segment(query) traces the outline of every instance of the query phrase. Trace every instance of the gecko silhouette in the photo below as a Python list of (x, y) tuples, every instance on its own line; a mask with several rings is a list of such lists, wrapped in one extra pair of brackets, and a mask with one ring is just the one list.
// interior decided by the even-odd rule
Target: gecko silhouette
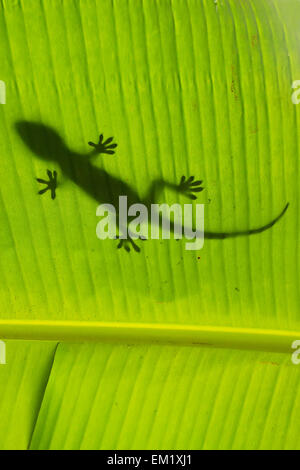
[[(138, 203), (143, 204), (148, 208), (155, 203), (160, 192), (166, 187), (178, 193), (185, 194), (188, 198), (193, 200), (197, 199), (195, 193), (203, 191), (202, 181), (195, 181), (194, 177), (187, 178), (183, 176), (179, 184), (172, 183), (159, 179), (152, 182), (147, 193), (144, 198), (140, 198), (136, 191), (124, 181), (113, 176), (103, 169), (96, 167), (93, 163), (93, 157), (102, 154), (114, 155), (117, 144), (112, 143), (113, 137), (103, 141), (103, 135), (101, 135), (98, 144), (88, 143), (94, 149), (86, 154), (77, 153), (68, 148), (61, 136), (54, 129), (40, 123), (25, 121), (18, 121), (15, 126), (19, 135), (30, 150), (37, 155), (39, 159), (49, 162), (56, 161), (59, 165), (63, 175), (71, 180), (98, 203), (106, 203), (118, 208), (119, 196), (127, 196), (129, 205)], [(204, 239), (210, 239), (223, 240), (229, 238), (248, 236), (261, 233), (273, 227), (283, 216), (289, 207), (288, 202), (282, 211), (275, 219), (263, 226), (252, 229), (229, 232), (216, 232), (204, 231)], [(57, 173), (47, 170), (49, 181), (37, 178), (38, 182), (47, 186), (38, 193), (42, 194), (50, 190), (52, 199), (55, 199), (57, 183)], [(124, 247), (126, 251), (130, 251), (130, 246), (139, 253), (140, 249), (129, 235), (128, 239), (119, 241), (118, 248)], [(174, 232), (174, 223), (170, 222), (170, 230)], [(128, 229), (119, 226), (119, 232)]]

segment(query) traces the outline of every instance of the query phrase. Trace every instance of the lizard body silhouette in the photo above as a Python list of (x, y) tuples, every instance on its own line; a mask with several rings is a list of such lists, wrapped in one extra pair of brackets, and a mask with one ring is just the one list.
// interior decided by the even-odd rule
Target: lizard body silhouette
[[(152, 182), (148, 191), (144, 198), (140, 198), (136, 191), (124, 181), (111, 175), (106, 171), (93, 165), (92, 158), (100, 154), (112, 155), (117, 145), (112, 143), (113, 139), (111, 138), (104, 142), (102, 134), (98, 144), (88, 143), (94, 149), (85, 155), (70, 150), (58, 133), (53, 129), (43, 124), (26, 121), (16, 122), (16, 129), (23, 141), (31, 151), (37, 155), (39, 159), (50, 162), (54, 161), (58, 162), (63, 175), (68, 178), (99, 203), (106, 203), (118, 208), (119, 196), (127, 195), (129, 205), (140, 203), (149, 208), (151, 204), (154, 204), (158, 194), (165, 186), (192, 199), (197, 199), (194, 193), (200, 192), (205, 188), (201, 187), (202, 181), (195, 181), (194, 177), (186, 178), (182, 176), (180, 184), (171, 183), (160, 179)], [(248, 236), (261, 233), (273, 227), (283, 216), (289, 207), (288, 203), (277, 217), (267, 224), (257, 228), (230, 232), (217, 232), (205, 231), (204, 235), (205, 239), (215, 239), (222, 240), (235, 237)], [(47, 186), (38, 193), (43, 194), (49, 189), (54, 200), (55, 196), (56, 182), (57, 175), (55, 171), (53, 173), (47, 170), (49, 181), (37, 178), (38, 182)], [(126, 250), (130, 250), (128, 243), (137, 251), (141, 251), (130, 237), (128, 240), (121, 240), (118, 247), (124, 246)], [(172, 221), (169, 228), (174, 232), (174, 225)], [(126, 227), (119, 227), (123, 231)]]

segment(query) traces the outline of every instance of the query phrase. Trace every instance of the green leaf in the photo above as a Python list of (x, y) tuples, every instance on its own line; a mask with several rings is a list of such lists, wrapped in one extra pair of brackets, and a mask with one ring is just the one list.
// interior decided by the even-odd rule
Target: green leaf
[(40, 408), (42, 401), (44, 392), (50, 373), (56, 348), (56, 343), (20, 341), (8, 341), (6, 344), (6, 365), (0, 365), (0, 393), (1, 397), (0, 406), (0, 450), (22, 450), (28, 447)]
[(299, 371), (285, 354), (207, 349), (194, 347), (113, 345), (64, 345), (59, 346), (31, 444), (32, 449), (252, 449), (299, 449), (298, 431), (300, 406)]
[[(2, 448), (147, 448), (296, 448), (299, 417), (297, 368), (290, 360), (292, 342), (300, 338), (299, 201), (299, 107), (292, 102), (293, 83), (300, 78), (300, 33), (298, 22), (300, 7), (298, 0), (150, 0), (17, 0), (0, 2), (0, 80), (6, 84), (6, 104), (0, 104), (0, 338), (26, 341), (9, 343), (8, 365), (0, 367), (2, 402), (0, 406), (0, 440)], [(191, 181), (191, 174), (200, 184), (197, 203), (205, 203), (205, 229), (213, 233), (240, 233), (269, 224), (290, 204), (284, 216), (265, 232), (248, 237), (206, 239), (202, 252), (186, 251), (184, 240), (150, 240), (138, 243), (140, 252), (117, 249), (118, 240), (101, 241), (96, 237), (97, 205), (108, 202), (113, 188), (118, 198), (125, 183), (127, 192), (143, 201), (155, 182), (167, 181), (161, 195), (152, 202), (192, 202), (173, 188)], [(55, 346), (61, 341), (49, 378)], [(97, 341), (101, 344), (65, 344)], [(43, 179), (51, 191), (39, 185)]]

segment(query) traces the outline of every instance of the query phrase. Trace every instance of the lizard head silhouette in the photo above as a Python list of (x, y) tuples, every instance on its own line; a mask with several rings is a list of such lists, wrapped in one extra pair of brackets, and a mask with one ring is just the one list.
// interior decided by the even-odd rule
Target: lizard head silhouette
[(15, 124), (16, 130), (23, 141), (30, 150), (41, 159), (49, 162), (52, 161), (60, 161), (62, 156), (67, 156), (71, 153), (59, 134), (55, 130), (48, 126), (39, 123), (24, 121), (20, 121)]
[[(106, 203), (118, 208), (119, 196), (128, 196), (128, 204), (142, 203), (149, 208), (151, 204), (155, 204), (159, 194), (165, 187), (186, 195), (189, 199), (196, 199), (195, 193), (203, 191), (202, 181), (195, 181), (194, 177), (187, 178), (182, 177), (179, 184), (168, 182), (162, 179), (156, 180), (151, 183), (147, 193), (141, 198), (131, 186), (124, 181), (111, 175), (103, 169), (96, 167), (91, 157), (101, 154), (113, 155), (117, 145), (112, 143), (113, 138), (109, 138), (104, 143), (102, 134), (97, 145), (89, 141), (89, 145), (94, 149), (86, 155), (70, 150), (63, 139), (54, 129), (41, 123), (26, 121), (20, 121), (15, 124), (16, 131), (24, 143), (39, 159), (49, 162), (57, 161), (64, 177), (68, 178), (98, 203)], [(278, 216), (261, 227), (231, 232), (217, 232), (205, 231), (204, 235), (205, 239), (224, 239), (259, 234), (273, 227), (283, 216), (289, 207), (288, 202)], [(39, 182), (47, 183), (48, 187), (40, 192), (40, 194), (50, 189), (55, 198), (55, 190), (56, 172), (51, 173), (48, 169), (49, 183), (38, 178)], [(129, 237), (129, 241), (136, 252), (140, 250), (136, 244)], [(122, 240), (119, 245), (129, 251), (128, 245)], [(170, 222), (170, 227), (174, 232), (174, 223)], [(120, 230), (125, 230), (125, 227), (119, 227)]]

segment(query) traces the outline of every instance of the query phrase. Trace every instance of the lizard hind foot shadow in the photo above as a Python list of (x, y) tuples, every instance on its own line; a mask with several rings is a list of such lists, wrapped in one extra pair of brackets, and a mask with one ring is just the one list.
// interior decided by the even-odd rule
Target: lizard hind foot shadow
[(185, 177), (187, 176), (182, 176), (180, 182), (178, 186), (178, 191), (183, 194), (187, 197), (192, 200), (197, 200), (197, 196), (193, 193), (199, 193), (203, 191), (205, 187), (202, 187), (203, 180), (196, 180), (194, 176), (192, 176), (188, 178)]
[[(118, 243), (117, 249), (120, 249), (124, 248), (127, 253), (128, 251), (128, 254), (131, 250), (131, 248), (137, 253), (141, 253), (141, 249), (140, 248), (131, 237), (129, 237), (126, 239), (122, 239), (118, 236), (117, 235), (116, 239), (119, 240), (119, 245)], [(137, 239), (144, 241), (146, 240), (146, 238), (140, 237)]]

